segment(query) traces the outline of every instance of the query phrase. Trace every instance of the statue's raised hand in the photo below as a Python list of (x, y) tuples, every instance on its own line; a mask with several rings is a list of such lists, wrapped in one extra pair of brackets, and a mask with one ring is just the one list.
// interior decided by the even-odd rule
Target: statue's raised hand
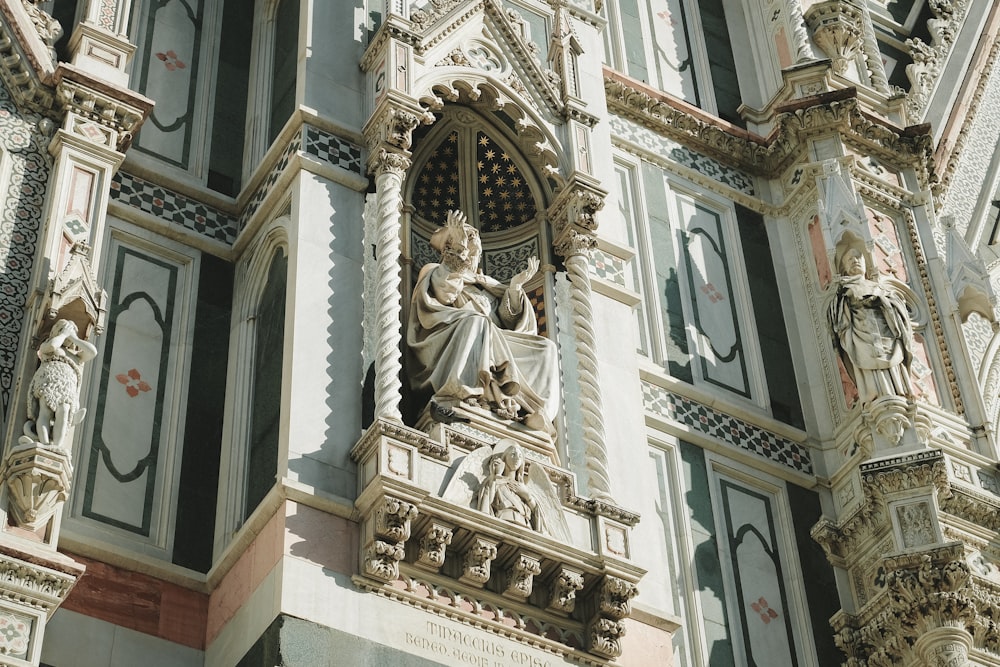
[(447, 214), (445, 227), (450, 228), (462, 229), (467, 220), (466, 216), (463, 212), (456, 210), (451, 210)]
[(515, 291), (523, 290), (523, 285), (537, 273), (540, 266), (540, 262), (537, 256), (533, 256), (528, 260), (526, 269), (513, 277), (510, 284), (510, 288)]

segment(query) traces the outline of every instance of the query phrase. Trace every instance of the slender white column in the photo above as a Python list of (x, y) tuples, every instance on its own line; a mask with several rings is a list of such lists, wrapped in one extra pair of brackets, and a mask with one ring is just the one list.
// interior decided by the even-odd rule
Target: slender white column
[(402, 422), (400, 407), (402, 386), (400, 376), (402, 370), (401, 353), (401, 316), (402, 312), (400, 263), (401, 255), (400, 220), (402, 202), (401, 187), (411, 161), (402, 154), (380, 149), (373, 166), (376, 177), (377, 203), (376, 262), (376, 277), (375, 296), (377, 304), (376, 328), (375, 373), (375, 417)]

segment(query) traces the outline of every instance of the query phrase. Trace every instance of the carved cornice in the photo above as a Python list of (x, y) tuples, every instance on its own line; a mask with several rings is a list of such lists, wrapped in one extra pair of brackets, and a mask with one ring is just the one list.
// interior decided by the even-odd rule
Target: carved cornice
[(54, 561), (50, 564), (56, 567), (48, 567), (38, 562), (39, 558), (19, 553), (0, 553), (0, 599), (18, 606), (24, 606), (41, 611), (51, 615), (66, 597), (84, 571), (83, 567), (77, 563), (68, 559), (61, 563)]
[(754, 174), (770, 178), (777, 178), (804, 148), (808, 138), (827, 132), (838, 132), (848, 142), (874, 155), (885, 164), (900, 167), (913, 167), (925, 184), (933, 180), (932, 140), (927, 126), (895, 127), (862, 111), (856, 89), (850, 88), (817, 95), (780, 106), (774, 120), (775, 128), (768, 137), (764, 138), (714, 118), (693, 107), (611, 70), (605, 69), (605, 90), (610, 110), (683, 143), (697, 151)]
[(994, 584), (982, 580), (977, 581), (972, 577), (962, 544), (956, 543), (914, 553), (896, 554), (882, 558), (880, 566), (882, 592), (871, 600), (855, 615), (840, 612), (831, 619), (835, 632), (835, 641), (848, 657), (847, 664), (880, 666), (911, 664), (921, 644), (933, 643), (934, 634), (943, 629), (967, 629), (973, 632), (965, 643), (990, 650), (997, 645), (995, 620), (1000, 610)]
[(67, 63), (60, 63), (53, 77), (56, 99), (61, 113), (72, 113), (113, 131), (117, 149), (124, 152), (131, 143), (133, 137), (153, 108), (153, 101), (132, 91), (116, 88)]
[[(0, 75), (18, 106), (41, 114), (55, 116), (55, 112), (53, 108), (54, 96), (46, 81), (51, 75), (51, 70), (47, 73), (42, 71), (30, 50), (25, 48), (21, 42), (27, 38), (18, 27), (13, 15), (14, 10), (8, 2), (0, 2), (2, 17), (0, 21)], [(19, 6), (17, 11), (24, 11)]]
[(446, 462), (450, 460), (450, 455), (448, 446), (439, 443), (421, 431), (390, 421), (378, 419), (369, 427), (350, 453), (351, 459), (356, 462), (364, 460), (371, 456), (379, 447), (383, 437), (412, 446), (422, 454), (431, 458)]

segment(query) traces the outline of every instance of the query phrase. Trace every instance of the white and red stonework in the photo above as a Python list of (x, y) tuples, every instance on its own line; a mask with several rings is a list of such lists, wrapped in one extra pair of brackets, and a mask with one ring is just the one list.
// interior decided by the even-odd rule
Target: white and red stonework
[[(0, 663), (15, 665), (531, 665), (773, 665), (873, 667), (1000, 664), (1000, 473), (999, 235), (1000, 4), (967, 0), (366, 0), (357, 4), (308, 0), (0, 0)], [(476, 309), (478, 333), (447, 329), (464, 348), (419, 355), (409, 333), (423, 331), (421, 295), (436, 304), (446, 327)], [(500, 357), (517, 336), (552, 352), (552, 391), (528, 401), (539, 356)], [(422, 375), (455, 365), (485, 362), (472, 380), (432, 387)], [(470, 227), (462, 244), (441, 230), (457, 210)]]

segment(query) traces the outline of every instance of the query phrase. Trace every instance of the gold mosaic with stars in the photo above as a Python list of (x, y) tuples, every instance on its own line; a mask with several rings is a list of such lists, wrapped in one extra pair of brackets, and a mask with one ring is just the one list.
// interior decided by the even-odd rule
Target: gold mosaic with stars
[[(537, 214), (534, 199), (523, 175), (508, 152), (501, 148), (485, 133), (477, 131), (475, 172), (477, 201), (476, 214), (470, 216), (483, 232), (498, 232), (518, 226), (531, 220)], [(458, 160), (461, 138), (457, 132), (451, 132), (430, 154), (416, 178), (413, 201), (417, 214), (432, 223), (443, 224), (449, 210), (465, 208), (461, 194), (462, 183)]]

